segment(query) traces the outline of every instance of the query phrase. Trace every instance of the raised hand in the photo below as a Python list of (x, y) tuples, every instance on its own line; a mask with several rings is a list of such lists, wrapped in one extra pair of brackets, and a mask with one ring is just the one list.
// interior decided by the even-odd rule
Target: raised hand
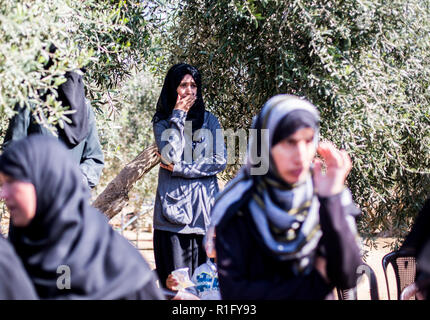
[(352, 162), (349, 156), (345, 150), (339, 150), (330, 142), (326, 141), (320, 143), (317, 149), (318, 153), (324, 161), (326, 167), (323, 172), (323, 163), (321, 159), (314, 159), (314, 181), (317, 194), (323, 197), (326, 197), (340, 193), (344, 187), (346, 178), (352, 167)]
[(196, 99), (196, 96), (191, 94), (184, 97), (182, 99), (179, 93), (177, 99), (174, 109), (182, 110), (186, 112), (190, 111), (189, 110), (193, 105)]

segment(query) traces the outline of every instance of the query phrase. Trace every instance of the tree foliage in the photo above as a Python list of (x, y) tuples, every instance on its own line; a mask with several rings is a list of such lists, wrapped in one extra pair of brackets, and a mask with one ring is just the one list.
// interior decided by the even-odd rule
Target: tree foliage
[[(33, 113), (40, 122), (47, 124), (54, 124), (59, 120), (66, 121), (67, 110), (54, 99), (55, 91), (51, 90), (64, 82), (64, 72), (86, 67), (85, 77), (88, 96), (94, 105), (103, 106), (107, 101), (114, 107), (111, 91), (136, 69), (142, 68), (143, 59), (150, 53), (146, 50), (151, 39), (145, 18), (150, 12), (146, 5), (133, 1), (65, 1), (53, 0), (45, 1), (37, 0), (33, 1), (27, 0), (22, 1), (2, 0), (0, 11), (0, 110), (3, 116), (10, 117), (16, 104), (23, 106), (30, 101), (35, 105)], [(47, 98), (41, 99), (48, 92), (52, 92)], [(51, 45), (58, 49), (52, 53)], [(47, 65), (48, 61), (52, 61), (51, 66)]]
[[(338, 0), (247, 1), (229, 0), (214, 1), (204, 0), (189, 0), (182, 3), (176, 13), (176, 23), (171, 31), (168, 46), (171, 62), (186, 61), (199, 67), (203, 74), (205, 98), (210, 109), (220, 117), (224, 128), (249, 128), (251, 120), (268, 98), (279, 93), (290, 93), (306, 97), (318, 107), (322, 118), (322, 137), (347, 150), (353, 159), (354, 166), (347, 182), (363, 212), (359, 227), (364, 236), (371, 237), (389, 229), (391, 235), (402, 237), (428, 194), (429, 187), (430, 141), (429, 121), (430, 105), (430, 3), (424, 0), (374, 0), (370, 1)], [(232, 166), (228, 176), (233, 175), (237, 166)]]

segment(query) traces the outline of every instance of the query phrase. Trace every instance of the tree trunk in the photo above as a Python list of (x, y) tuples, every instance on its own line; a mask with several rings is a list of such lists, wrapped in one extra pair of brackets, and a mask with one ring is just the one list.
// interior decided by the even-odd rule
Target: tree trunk
[(156, 155), (157, 147), (154, 143), (142, 151), (136, 158), (126, 165), (114, 179), (109, 183), (105, 189), (96, 199), (92, 204), (95, 207), (107, 215), (110, 220), (112, 218), (117, 214), (126, 206), (129, 199), (128, 195), (135, 182), (138, 180), (160, 162), (160, 158)]

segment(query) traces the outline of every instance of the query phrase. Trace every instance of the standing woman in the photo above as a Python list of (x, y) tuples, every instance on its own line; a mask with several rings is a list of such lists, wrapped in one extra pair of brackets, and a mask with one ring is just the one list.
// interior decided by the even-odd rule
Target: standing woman
[[(356, 269), (362, 263), (357, 240), (354, 216), (358, 210), (352, 202), (350, 191), (343, 185), (351, 167), (351, 160), (345, 151), (339, 151), (329, 142), (318, 144), (319, 118), (317, 110), (311, 103), (291, 95), (278, 95), (268, 100), (252, 126), (259, 135), (250, 142), (247, 164), (243, 167), (236, 178), (229, 183), (217, 200), (213, 209), (213, 223), (216, 229), (216, 246), (221, 297), (225, 299), (326, 299), (335, 286), (344, 289), (356, 286)], [(325, 175), (321, 172), (322, 165), (321, 160), (314, 159), (317, 151), (324, 160), (326, 166)]]
[(141, 254), (129, 242), (110, 227), (106, 217), (96, 209), (89, 205), (90, 190), (82, 180), (79, 168), (70, 157), (67, 148), (55, 138), (41, 135), (32, 135), (10, 144), (0, 157), (0, 177), (2, 184), (1, 195), (10, 211), (11, 221), (9, 239), (15, 249), (36, 289), (38, 296), (43, 299), (163, 299), (156, 285), (156, 278)]
[(409, 297), (404, 297), (405, 300), (409, 300), (409, 298), (415, 295), (421, 295), (423, 299), (430, 300), (430, 198), (427, 199), (422, 208), (417, 215), (409, 233), (406, 237), (399, 251), (404, 254), (412, 256), (416, 258), (417, 263), (415, 281), (412, 285), (413, 290), (409, 291)]
[(168, 275), (174, 270), (179, 268), (188, 267), (190, 277), (198, 266), (206, 261), (206, 256), (203, 245), (203, 238), (210, 223), (210, 212), (215, 196), (219, 190), (216, 175), (226, 167), (226, 152), (219, 122), (214, 115), (206, 111), (202, 96), (200, 73), (195, 67), (181, 63), (173, 66), (167, 73), (157, 105), (157, 109), (153, 119), (153, 127), (156, 143), (162, 159), (160, 166), (154, 210), (154, 253), (157, 272), (161, 283), (164, 287)]
[[(98, 184), (104, 165), (104, 159), (98, 135), (95, 116), (91, 106), (85, 96), (85, 90), (82, 76), (76, 72), (71, 71), (65, 73), (66, 82), (60, 85), (57, 90), (58, 97), (57, 99), (64, 107), (68, 107), (73, 113), (67, 115), (71, 121), (64, 123), (63, 127), (57, 126), (58, 134), (58, 139), (64, 143), (69, 150), (69, 156), (78, 164), (81, 171), (83, 181), (92, 189)], [(17, 113), (10, 121), (4, 140), (3, 146), (4, 148), (10, 143), (18, 140), (32, 134), (39, 134), (53, 136), (50, 130), (36, 121), (31, 112), (33, 105), (29, 102), (29, 106), (22, 108), (17, 105)]]

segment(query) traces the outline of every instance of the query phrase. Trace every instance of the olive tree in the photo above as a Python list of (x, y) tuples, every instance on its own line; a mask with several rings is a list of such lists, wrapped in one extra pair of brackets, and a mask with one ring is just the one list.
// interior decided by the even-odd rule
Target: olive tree
[[(230, 0), (213, 1), (205, 0), (184, 0), (175, 12), (176, 19), (166, 46), (170, 53), (170, 62), (187, 61), (202, 70), (205, 96), (209, 108), (220, 117), (224, 129), (250, 128), (252, 118), (268, 98), (279, 93), (288, 93), (306, 97), (317, 106), (321, 114), (321, 137), (331, 140), (339, 147), (346, 149), (352, 157), (354, 166), (347, 182), (363, 212), (359, 224), (362, 234), (368, 238), (385, 233), (401, 238), (407, 232), (414, 217), (427, 197), (430, 184), (429, 174), (430, 154), (430, 89), (430, 3), (424, 0), (375, 0), (371, 1), (337, 0), (246, 1)], [(233, 176), (238, 166), (230, 166), (227, 177)]]

